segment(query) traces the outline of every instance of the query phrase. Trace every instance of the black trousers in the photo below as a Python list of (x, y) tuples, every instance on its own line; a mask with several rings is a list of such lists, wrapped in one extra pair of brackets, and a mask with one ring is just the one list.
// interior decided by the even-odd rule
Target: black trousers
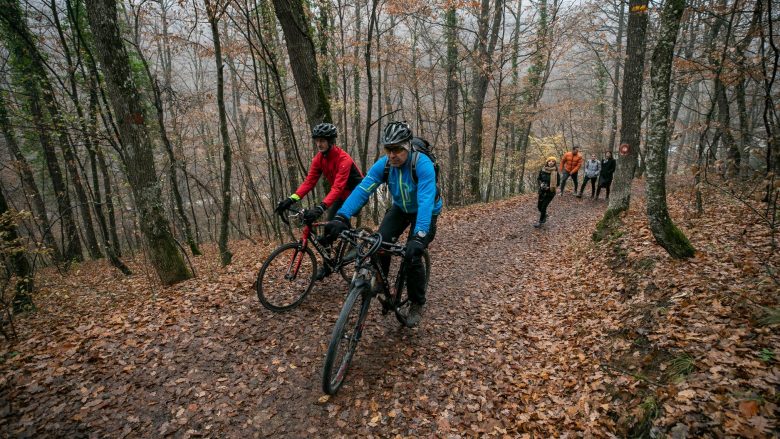
[[(399, 207), (394, 205), (386, 212), (378, 231), (382, 236), (383, 241), (395, 242), (407, 227), (409, 227), (408, 239), (411, 238), (415, 227), (417, 217), (417, 213), (406, 213)], [(410, 301), (414, 303), (424, 304), (426, 300), (425, 295), (425, 268), (421, 255), (405, 261), (407, 268), (407, 278), (406, 283)], [(426, 247), (435, 238), (438, 215), (433, 215), (431, 219), (431, 223), (429, 231), (425, 238), (426, 242)], [(387, 273), (391, 261), (391, 257), (388, 253), (380, 256), (380, 263), (384, 272)]]
[(560, 191), (563, 195), (565, 187), (567, 181), (570, 176), (574, 184), (574, 192), (576, 193), (578, 189), (578, 173), (569, 174), (566, 170), (563, 170), (560, 186)]
[(323, 221), (328, 221), (332, 220), (338, 211), (342, 206), (344, 202), (344, 200), (337, 200), (325, 211), (325, 215)]
[(547, 209), (550, 203), (555, 196), (555, 191), (545, 190), (541, 190), (539, 193), (537, 206), (540, 213), (540, 218), (539, 222), (544, 223), (547, 218)]
[(596, 192), (596, 198), (598, 198), (602, 188), (606, 189), (606, 198), (609, 198), (612, 180), (609, 180), (605, 181), (601, 181)]
[(585, 188), (589, 181), (591, 184), (591, 198), (593, 198), (596, 190), (596, 185), (598, 178), (598, 176), (594, 177), (590, 177), (586, 176), (582, 184), (580, 192), (580, 196), (584, 192)]

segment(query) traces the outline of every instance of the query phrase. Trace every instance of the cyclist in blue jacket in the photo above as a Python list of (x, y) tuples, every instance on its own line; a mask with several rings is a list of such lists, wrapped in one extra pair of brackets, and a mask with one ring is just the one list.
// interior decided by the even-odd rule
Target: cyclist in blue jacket
[[(434, 239), (436, 231), (436, 222), (442, 207), (442, 201), (437, 192), (435, 171), (433, 163), (424, 153), (412, 151), (413, 133), (405, 122), (392, 122), (384, 127), (380, 140), (387, 155), (381, 158), (371, 167), (366, 176), (350, 195), (336, 214), (333, 220), (327, 223), (325, 231), (329, 237), (335, 237), (350, 227), (350, 219), (365, 204), (380, 185), (386, 183), (392, 196), (392, 206), (387, 211), (379, 228), (383, 241), (395, 242), (407, 227), (411, 226), (407, 241), (405, 258), (407, 266), (407, 282), (409, 297), (411, 303), (407, 322), (408, 326), (417, 326), (420, 321), (425, 300), (425, 271), (422, 255), (430, 242)], [(390, 262), (390, 255), (382, 255), (382, 269), (387, 272)], [(412, 174), (412, 154), (417, 154), (415, 168), (416, 180)]]

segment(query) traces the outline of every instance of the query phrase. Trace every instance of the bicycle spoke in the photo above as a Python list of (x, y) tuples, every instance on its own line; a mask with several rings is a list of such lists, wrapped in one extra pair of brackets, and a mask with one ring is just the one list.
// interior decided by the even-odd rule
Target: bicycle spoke
[(259, 299), (263, 305), (274, 311), (283, 311), (294, 307), (301, 302), (312, 286), (316, 268), (316, 261), (310, 249), (301, 249), (297, 243), (291, 243), (281, 247), (271, 254), (259, 272), (256, 287)]

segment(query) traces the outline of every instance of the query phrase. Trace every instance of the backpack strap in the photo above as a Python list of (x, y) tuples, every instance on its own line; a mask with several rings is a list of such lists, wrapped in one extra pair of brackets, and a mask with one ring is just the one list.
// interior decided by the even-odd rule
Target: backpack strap
[(412, 154), (411, 161), (411, 170), (413, 182), (416, 184), (418, 183), (418, 179), (416, 171), (416, 166), (419, 158), (419, 154), (421, 154), (417, 151), (414, 151), (410, 154)]
[(389, 160), (387, 160), (384, 167), (383, 174), (383, 182), (387, 183), (389, 175), (390, 169), (390, 165)]

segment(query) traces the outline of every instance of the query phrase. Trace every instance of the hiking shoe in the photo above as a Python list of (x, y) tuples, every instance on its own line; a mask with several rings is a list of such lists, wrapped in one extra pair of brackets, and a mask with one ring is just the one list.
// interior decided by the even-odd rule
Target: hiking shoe
[(543, 223), (540, 221), (538, 221), (533, 224), (533, 225), (535, 228), (539, 228), (541, 227)]
[(409, 312), (406, 323), (408, 327), (413, 328), (418, 326), (422, 317), (423, 310), (423, 306), (424, 305), (412, 302), (410, 306)]
[(324, 279), (326, 277), (331, 274), (332, 271), (328, 265), (323, 265), (318, 271), (315, 280), (319, 281)]

